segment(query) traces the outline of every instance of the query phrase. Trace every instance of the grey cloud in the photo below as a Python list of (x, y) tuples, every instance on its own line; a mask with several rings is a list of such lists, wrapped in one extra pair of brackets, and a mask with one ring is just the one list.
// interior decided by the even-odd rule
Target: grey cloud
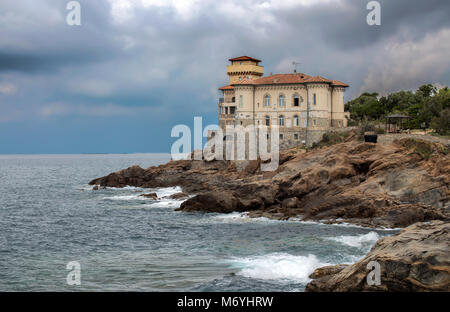
[[(55, 108), (52, 115), (78, 113), (101, 112), (110, 105), (119, 113), (123, 107), (136, 108), (150, 106), (175, 111), (181, 114), (194, 111), (215, 112), (216, 89), (226, 82), (225, 67), (230, 56), (251, 55), (262, 59), (266, 74), (280, 70), (292, 70), (289, 65), (293, 59), (302, 62), (300, 70), (310, 74), (318, 74), (350, 83), (347, 98), (355, 96), (365, 89), (390, 91), (400, 87), (413, 88), (426, 78), (449, 84), (449, 65), (444, 61), (438, 73), (430, 74), (439, 62), (424, 63), (414, 72), (401, 59), (412, 60), (424, 57), (434, 49), (408, 50), (408, 43), (440, 45), (436, 61), (448, 52), (448, 47), (439, 43), (443, 29), (449, 29), (449, 1), (396, 0), (392, 1), (382, 0), (382, 27), (370, 27), (365, 23), (367, 1), (355, 0), (342, 0), (341, 4), (325, 3), (308, 6), (277, 6), (265, 11), (260, 0), (233, 1), (233, 8), (241, 6), (247, 19), (229, 13), (215, 1), (203, 1), (199, 11), (188, 18), (180, 17), (174, 8), (143, 7), (137, 6), (128, 13), (133, 17), (119, 24), (111, 15), (111, 6), (108, 0), (82, 1), (82, 27), (70, 27), (65, 24), (65, 0), (56, 1), (45, 0), (40, 7), (33, 1), (8, 1), (0, 3), (0, 12), (14, 12), (7, 25), (15, 22), (14, 26), (0, 28), (0, 53), (0, 74), (13, 72), (8, 81), (18, 87), (21, 93), (0, 97), (0, 101), (25, 112), (28, 104), (34, 107), (33, 112), (41, 112), (44, 107)], [(391, 84), (385, 75), (392, 77), (409, 76), (401, 86), (395, 78)], [(59, 110), (50, 103), (66, 103)], [(399, 43), (402, 53), (396, 53), (394, 47)], [(26, 9), (25, 4), (33, 5), (32, 9)]]

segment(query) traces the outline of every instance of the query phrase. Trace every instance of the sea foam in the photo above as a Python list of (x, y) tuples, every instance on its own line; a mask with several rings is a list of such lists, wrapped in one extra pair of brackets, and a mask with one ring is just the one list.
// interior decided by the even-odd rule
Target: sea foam
[(297, 256), (285, 253), (274, 253), (269, 255), (241, 258), (237, 258), (230, 261), (235, 268), (239, 268), (241, 269), (237, 274), (245, 277), (266, 280), (278, 280), (280, 281), (305, 283), (309, 281), (309, 275), (318, 267), (329, 265), (328, 263), (323, 263), (318, 260), (316, 256), (311, 254), (307, 256)]
[(331, 237), (327, 239), (329, 239), (343, 244), (351, 247), (362, 248), (367, 249), (373, 246), (380, 238), (380, 236), (375, 232), (370, 232), (366, 234), (357, 235), (353, 236), (345, 236)]

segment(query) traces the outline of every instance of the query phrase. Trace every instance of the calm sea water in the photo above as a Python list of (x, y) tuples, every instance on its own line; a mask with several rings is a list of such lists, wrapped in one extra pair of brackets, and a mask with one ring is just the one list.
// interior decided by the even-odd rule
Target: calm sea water
[[(145, 167), (165, 163), (170, 155), (136, 154), (132, 155), (66, 155), (0, 156), (0, 291), (303, 291), (310, 273), (317, 267), (328, 264), (352, 262), (362, 257), (381, 236), (392, 235), (395, 231), (373, 230), (349, 226), (326, 225), (293, 221), (286, 222), (247, 218), (244, 214), (216, 214), (186, 213), (173, 211), (182, 203), (164, 197), (177, 192), (178, 188), (155, 189), (161, 200), (143, 199), (139, 194), (152, 191), (132, 187), (94, 191), (86, 184), (92, 179), (135, 164)], [(81, 286), (67, 286), (67, 262), (78, 261), (81, 266)]]

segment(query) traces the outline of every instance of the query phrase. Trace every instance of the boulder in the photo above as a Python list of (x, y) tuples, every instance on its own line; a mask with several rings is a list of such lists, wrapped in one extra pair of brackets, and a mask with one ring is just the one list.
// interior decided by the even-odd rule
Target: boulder
[(168, 198), (173, 199), (184, 199), (188, 197), (189, 197), (189, 195), (183, 192), (180, 192), (169, 196)]
[(211, 191), (207, 193), (199, 194), (185, 201), (181, 205), (177, 210), (182, 211), (190, 211), (188, 212), (197, 211), (213, 212), (224, 213), (230, 213), (234, 211), (241, 211), (241, 206), (239, 200), (230, 192)]
[(151, 199), (156, 200), (158, 197), (156, 193), (149, 193), (147, 194), (143, 194), (138, 196), (143, 197)]
[[(352, 265), (346, 266), (339, 265), (334, 267), (319, 268), (311, 276), (314, 280), (307, 284), (306, 291), (331, 291), (335, 292), (374, 291), (395, 291), (399, 292), (412, 291), (420, 292), (427, 291), (450, 291), (450, 223), (443, 221), (433, 221), (431, 222), (417, 223), (406, 228), (396, 235), (380, 239), (371, 250), (366, 257)], [(367, 275), (374, 270), (372, 266), (374, 261), (380, 265), (380, 284), (367, 282)]]

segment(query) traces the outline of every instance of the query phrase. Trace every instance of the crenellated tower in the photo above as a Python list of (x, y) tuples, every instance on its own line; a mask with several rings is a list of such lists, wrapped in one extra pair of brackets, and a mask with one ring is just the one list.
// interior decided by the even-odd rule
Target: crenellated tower
[(264, 75), (264, 67), (259, 65), (261, 61), (257, 59), (250, 57), (246, 56), (243, 56), (230, 59), (231, 65), (227, 66), (227, 74), (229, 77), (229, 85), (233, 84), (238, 83), (244, 79), (254, 80), (259, 78)]

